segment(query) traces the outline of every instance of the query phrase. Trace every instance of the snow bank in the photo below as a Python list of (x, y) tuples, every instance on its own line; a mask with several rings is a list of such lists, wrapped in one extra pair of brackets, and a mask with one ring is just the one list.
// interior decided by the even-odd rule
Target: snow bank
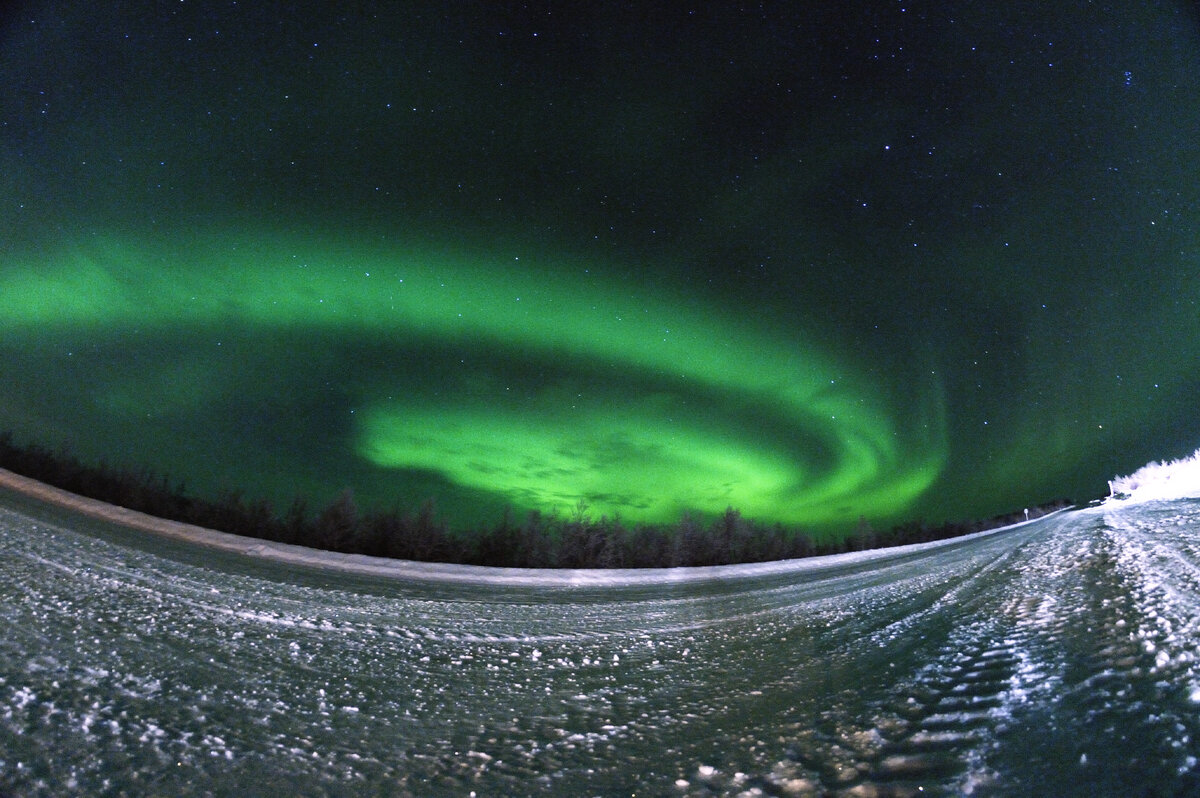
[(657, 585), (752, 578), (817, 571), (832, 567), (903, 557), (918, 551), (928, 551), (1037, 522), (1047, 517), (931, 542), (792, 560), (700, 567), (628, 569), (529, 569), (418, 562), (325, 551), (241, 536), (160, 518), (77, 495), (0, 468), (0, 489), (7, 489), (95, 518), (180, 541), (295, 566), (408, 581), (539, 587), (611, 587)]
[(1128, 476), (1118, 476), (1109, 481), (1110, 494), (1106, 502), (1137, 503), (1149, 501), (1188, 498), (1200, 498), (1200, 449), (1191, 456), (1175, 461), (1149, 463)]

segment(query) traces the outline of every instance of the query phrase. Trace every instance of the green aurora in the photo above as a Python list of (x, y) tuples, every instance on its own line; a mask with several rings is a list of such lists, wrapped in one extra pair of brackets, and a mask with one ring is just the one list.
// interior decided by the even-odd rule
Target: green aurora
[(982, 517), (1065, 496), (1085, 501), (1148, 460), (1186, 456), (1200, 446), (1200, 148), (1200, 26), (1193, 6), (1169, 0), (1116, 9), (1078, 3), (1023, 7), (872, 2), (850, 14), (833, 3), (767, 9), (599, 6), (583, 11), (502, 4), (361, 3), (350, 6), (125, 1), (95, 6), (24, 1), (0, 17), (0, 430), (95, 461), (155, 470), (208, 497), (235, 490), (285, 507), (297, 494), (319, 507), (350, 486), (361, 507), (410, 510), (430, 498), (451, 525), (486, 525), (534, 510), (663, 522), (735, 508), (756, 519), (830, 531), (871, 523)]
[[(262, 342), (287, 331), (321, 332), (394, 350), (428, 351), (433, 340), (452, 364), (454, 352), (496, 352), (494, 361), (452, 373), (444, 365), (416, 364), (421, 373), (396, 374), (386, 363), (368, 366), (353, 379), (371, 387), (356, 394), (350, 446), (366, 462), (385, 469), (426, 472), (493, 497), (496, 505), (564, 512), (584, 502), (593, 512), (638, 521), (670, 522), (689, 510), (709, 515), (733, 506), (755, 516), (800, 524), (825, 524), (896, 515), (927, 489), (944, 465), (946, 445), (936, 383), (925, 387), (923, 424), (907, 436), (854, 368), (798, 340), (782, 338), (765, 327), (696, 302), (668, 301), (589, 277), (587, 269), (535, 263), (520, 264), (444, 250), (385, 251), (256, 234), (249, 245), (193, 236), (184, 247), (135, 245), (112, 238), (27, 259), (19, 272), (0, 283), (0, 321), (17, 336), (178, 336), (181, 330), (222, 328)], [(216, 379), (183, 350), (177, 359), (193, 367), (170, 366), (155, 388), (117, 383), (96, 388), (98, 404), (117, 409), (122, 391), (143, 397), (129, 406), (151, 406), (160, 413), (196, 404)], [(536, 374), (516, 375), (505, 358), (536, 365)]]

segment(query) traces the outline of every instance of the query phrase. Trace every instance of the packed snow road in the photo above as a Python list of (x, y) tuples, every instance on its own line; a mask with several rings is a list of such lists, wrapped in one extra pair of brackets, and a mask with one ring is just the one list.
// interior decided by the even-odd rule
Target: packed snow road
[(405, 582), (292, 567), (157, 539), (4, 493), (0, 511), (0, 795), (268, 794), (325, 795), (938, 795), (1167, 795), (1200, 793), (1200, 503), (1186, 500), (1068, 512), (1002, 531), (928, 547), (804, 561), (773, 569), (730, 568), (698, 581), (627, 584), (617, 576), (588, 586)]

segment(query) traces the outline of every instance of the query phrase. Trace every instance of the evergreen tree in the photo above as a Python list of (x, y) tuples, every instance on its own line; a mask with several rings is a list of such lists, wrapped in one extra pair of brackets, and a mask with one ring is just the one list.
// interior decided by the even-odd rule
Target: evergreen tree
[(351, 544), (357, 541), (359, 530), (359, 515), (351, 489), (347, 488), (317, 517), (315, 533), (317, 547), (333, 551), (352, 551)]

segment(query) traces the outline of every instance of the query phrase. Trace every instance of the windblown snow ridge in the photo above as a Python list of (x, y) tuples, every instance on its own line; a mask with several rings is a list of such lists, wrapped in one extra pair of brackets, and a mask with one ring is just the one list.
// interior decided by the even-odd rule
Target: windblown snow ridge
[(1118, 476), (1108, 482), (1110, 493), (1107, 502), (1137, 503), (1149, 501), (1200, 497), (1200, 449), (1188, 458), (1163, 462), (1153, 461), (1127, 476)]

